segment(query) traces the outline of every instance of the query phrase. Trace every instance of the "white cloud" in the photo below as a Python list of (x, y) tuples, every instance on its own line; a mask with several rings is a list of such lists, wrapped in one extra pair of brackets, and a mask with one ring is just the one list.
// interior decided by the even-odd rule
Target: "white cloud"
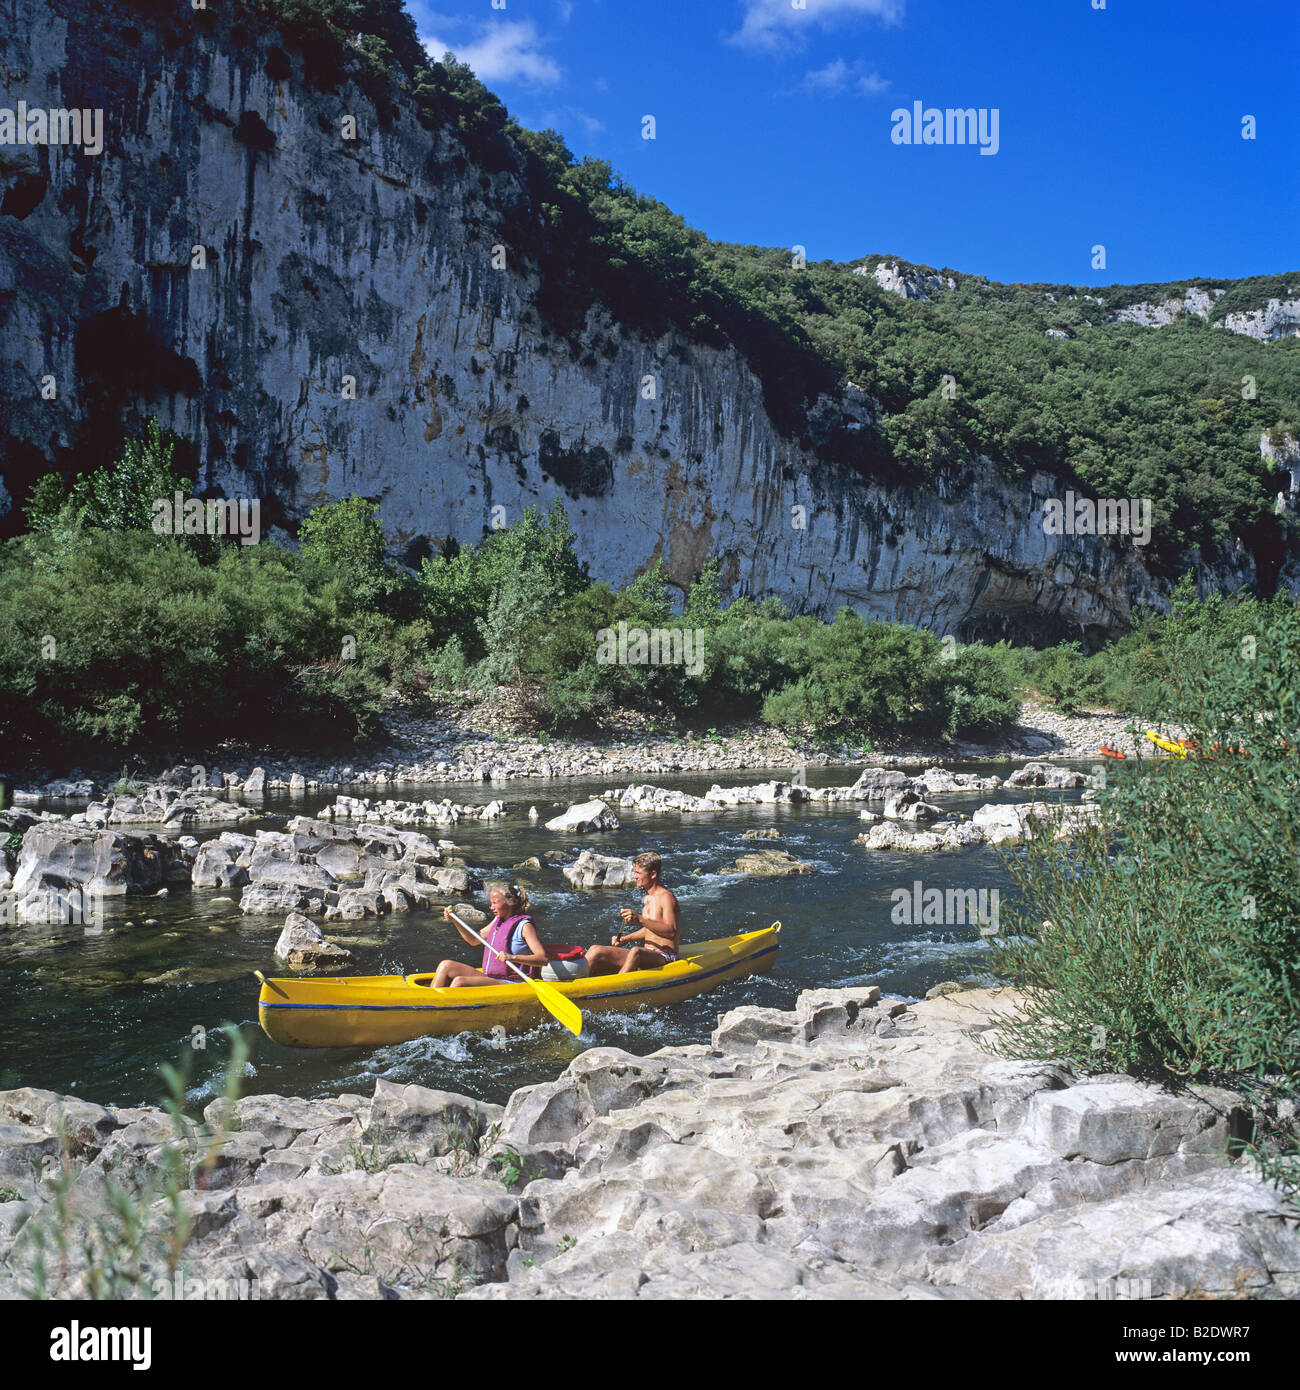
[(804, 92), (816, 95), (839, 95), (849, 91), (866, 96), (879, 94), (890, 86), (889, 80), (881, 78), (876, 72), (866, 70), (865, 64), (859, 62), (849, 63), (842, 59), (837, 59), (820, 69), (812, 70), (806, 73), (800, 85)]
[(769, 49), (786, 46), (801, 47), (809, 27), (816, 25), (826, 27), (862, 16), (876, 17), (887, 24), (901, 21), (906, 0), (805, 0), (805, 8), (795, 9), (790, 0), (741, 0), (745, 12), (741, 27), (729, 40), (744, 46)]
[(457, 43), (431, 36), (422, 40), (425, 49), (433, 59), (440, 59), (446, 51), (453, 52), (458, 60), (469, 65), (480, 80), (486, 83), (515, 81), (537, 86), (552, 86), (561, 80), (563, 71), (553, 59), (542, 51), (542, 42), (532, 21), (501, 21), (487, 24), (472, 41)]

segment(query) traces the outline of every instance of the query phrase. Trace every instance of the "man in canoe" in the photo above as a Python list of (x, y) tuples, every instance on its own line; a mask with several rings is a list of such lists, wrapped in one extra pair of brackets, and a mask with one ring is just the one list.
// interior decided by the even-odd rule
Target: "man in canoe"
[(593, 945), (586, 953), (590, 976), (659, 968), (678, 959), (680, 940), (680, 918), (679, 905), (675, 895), (660, 883), (662, 860), (656, 852), (643, 852), (633, 859), (634, 877), (637, 887), (646, 893), (641, 911), (621, 909), (623, 922), (636, 924), (636, 930), (613, 937), (609, 946)]
[[(488, 885), (488, 895), (493, 918), (482, 933), (490, 948), (483, 948), (481, 969), (450, 959), (440, 961), (431, 984), (431, 988), (484, 986), (489, 984), (518, 982), (518, 976), (508, 968), (507, 961), (514, 963), (527, 975), (547, 963), (546, 951), (528, 913), (528, 899), (525, 891), (513, 884), (495, 882)], [(457, 923), (453, 923), (462, 939), (474, 947), (481, 944)], [(443, 910), (446, 920), (452, 920), (452, 908)]]

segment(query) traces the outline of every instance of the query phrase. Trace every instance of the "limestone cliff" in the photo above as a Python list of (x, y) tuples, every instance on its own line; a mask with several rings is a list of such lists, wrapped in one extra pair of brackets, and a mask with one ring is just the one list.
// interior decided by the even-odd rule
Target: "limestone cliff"
[[(873, 482), (832, 467), (773, 427), (757, 380), (741, 354), (669, 334), (653, 341), (592, 313), (576, 353), (548, 331), (536, 306), (538, 276), (506, 250), (506, 269), (493, 266), (503, 219), (528, 196), (514, 171), (487, 173), (467, 159), (454, 131), (429, 131), (402, 105), (382, 114), (355, 88), (322, 93), (301, 80), (301, 60), (269, 34), (182, 7), (158, 20), (94, 0), (5, 1), (0, 47), (10, 102), (105, 110), (105, 149), (97, 157), (66, 146), (0, 146), (0, 327), (5, 347), (0, 372), (0, 499), (21, 499), (31, 479), (54, 463), (95, 464), (149, 414), (191, 442), (199, 488), (262, 499), (263, 525), (292, 527), (315, 504), (356, 493), (377, 499), (395, 553), (411, 558), (450, 537), (469, 542), (529, 504), (564, 495), (593, 575), (621, 584), (658, 554), (683, 586), (712, 553), (739, 592), (780, 595), (797, 608), (831, 615), (839, 605), (957, 635), (1102, 634), (1122, 627), (1135, 603), (1161, 600), (1131, 540), (1043, 534), (1041, 503), (1070, 485), (1045, 473), (1012, 481), (986, 461), (950, 471), (926, 491)], [(871, 421), (871, 402), (851, 388), (809, 421), (852, 431)], [(1253, 560), (1241, 550), (1210, 577), (1230, 586), (1253, 578)]]

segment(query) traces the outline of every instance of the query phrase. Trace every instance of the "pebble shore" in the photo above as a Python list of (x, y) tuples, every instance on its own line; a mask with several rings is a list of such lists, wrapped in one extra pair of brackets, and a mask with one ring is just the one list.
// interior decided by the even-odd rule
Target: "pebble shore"
[[(770, 770), (792, 779), (797, 769), (869, 763), (880, 766), (1010, 760), (1031, 756), (1039, 759), (1098, 760), (1101, 742), (1132, 755), (1139, 739), (1145, 754), (1153, 750), (1141, 733), (1128, 733), (1134, 716), (1096, 711), (1073, 717), (1026, 703), (1019, 724), (989, 743), (935, 739), (899, 741), (884, 748), (853, 741), (831, 748), (803, 744), (761, 723), (727, 727), (700, 734), (666, 734), (630, 718), (599, 741), (540, 737), (509, 732), (507, 708), (495, 701), (444, 710), (437, 718), (422, 718), (394, 708), (386, 720), (387, 739), (343, 761), (291, 756), (279, 750), (229, 744), (184, 758), (170, 774), (195, 772), (188, 784), (215, 789), (304, 791), (308, 789), (422, 783), (503, 782), (536, 778), (646, 777), (650, 775)], [(40, 796), (92, 796), (110, 788), (119, 769), (74, 769), (56, 778), (45, 768), (17, 781), (15, 799), (30, 800)], [(166, 764), (137, 772), (140, 782), (167, 779)]]

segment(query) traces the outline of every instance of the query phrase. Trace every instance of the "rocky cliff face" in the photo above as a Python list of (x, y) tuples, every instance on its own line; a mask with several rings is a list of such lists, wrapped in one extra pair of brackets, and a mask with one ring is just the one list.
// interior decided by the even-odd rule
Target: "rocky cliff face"
[[(1208, 319), (1216, 301), (1226, 292), (1221, 289), (1207, 290), (1193, 286), (1181, 295), (1171, 296), (1160, 302), (1146, 301), (1123, 307), (1110, 316), (1108, 321), (1130, 322), (1145, 327), (1163, 327), (1175, 322), (1182, 314), (1192, 314), (1202, 319)], [(1230, 332), (1254, 338), (1262, 342), (1274, 342), (1286, 336), (1300, 336), (1300, 299), (1270, 298), (1264, 306), (1249, 311), (1225, 314), (1219, 326)]]
[(1263, 308), (1241, 313), (1228, 313), (1224, 319), (1224, 325), (1228, 330), (1256, 338), (1262, 341), (1273, 342), (1285, 337), (1300, 337), (1300, 299), (1281, 300), (1272, 297)]
[[(1043, 534), (1041, 502), (1069, 485), (1046, 475), (1011, 481), (985, 463), (941, 479), (930, 492), (891, 487), (838, 472), (780, 434), (765, 413), (761, 387), (740, 354), (668, 336), (651, 342), (593, 314), (576, 353), (548, 333), (535, 308), (538, 279), (501, 243), (500, 217), (526, 198), (513, 173), (486, 174), (467, 161), (453, 133), (427, 131), (400, 106), (387, 124), (354, 88), (322, 95), (302, 82), (297, 57), (207, 10), (151, 24), (94, 0), (54, 0), (40, 7), (11, 6), (0, 42), (10, 99), (50, 108), (104, 108), (105, 150), (96, 157), (66, 146), (0, 146), (0, 328), (4, 338), (0, 484), (15, 499), (53, 462), (96, 463), (150, 413), (193, 443), (199, 488), (262, 500), (263, 525), (291, 525), (316, 504), (356, 493), (379, 500), (389, 539), (409, 558), (449, 537), (471, 542), (531, 504), (563, 495), (594, 575), (621, 584), (658, 554), (683, 586), (710, 554), (723, 557), (725, 578), (741, 592), (780, 595), (797, 608), (831, 615), (839, 605), (957, 635), (1099, 635), (1122, 627), (1135, 603), (1161, 601), (1131, 540)], [(852, 392), (823, 412), (851, 429), (870, 419), (870, 402)], [(1243, 551), (1215, 578), (1231, 584), (1254, 577)]]
[(1193, 314), (1202, 319), (1207, 319), (1215, 301), (1225, 293), (1219, 289), (1209, 292), (1199, 287), (1191, 287), (1183, 296), (1172, 296), (1162, 301), (1154, 303), (1147, 301), (1123, 307), (1110, 316), (1109, 321), (1115, 321), (1132, 323), (1145, 327), (1165, 327), (1185, 313)]

